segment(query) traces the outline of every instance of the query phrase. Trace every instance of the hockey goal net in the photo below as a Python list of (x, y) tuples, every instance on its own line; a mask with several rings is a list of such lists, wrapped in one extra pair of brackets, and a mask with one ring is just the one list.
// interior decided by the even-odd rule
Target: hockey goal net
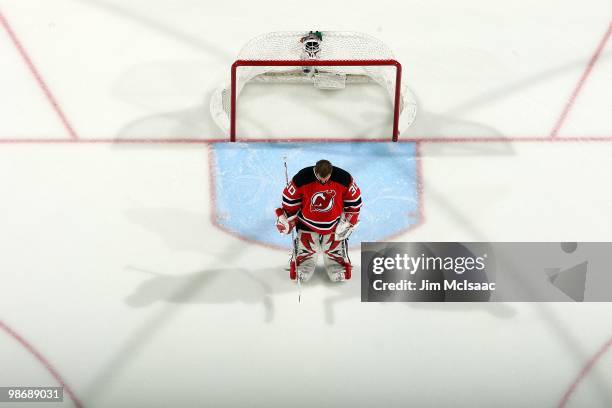
[(411, 125), (416, 115), (416, 101), (406, 86), (402, 84), (402, 68), (388, 47), (381, 41), (368, 35), (355, 32), (310, 32), (277, 32), (261, 35), (248, 42), (241, 50), (231, 69), (231, 80), (218, 88), (213, 94), (210, 105), (211, 113), (215, 122), (229, 137), (231, 141), (236, 141), (237, 104), (240, 93), (248, 82), (311, 84), (318, 89), (342, 89), (349, 83), (376, 83), (385, 89), (393, 108), (392, 140), (397, 141), (399, 135)]

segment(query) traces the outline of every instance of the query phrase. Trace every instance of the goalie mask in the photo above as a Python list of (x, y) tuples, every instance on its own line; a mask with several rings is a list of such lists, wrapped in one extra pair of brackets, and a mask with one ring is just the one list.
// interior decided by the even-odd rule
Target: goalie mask
[(303, 37), (301, 41), (303, 45), (302, 59), (318, 59), (320, 50), (320, 44), (322, 40), (322, 33), (318, 32), (310, 32), (307, 36)]

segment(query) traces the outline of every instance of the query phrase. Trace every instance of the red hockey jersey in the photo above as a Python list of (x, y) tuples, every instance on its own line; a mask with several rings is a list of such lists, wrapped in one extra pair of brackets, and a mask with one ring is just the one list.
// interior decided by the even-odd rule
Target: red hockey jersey
[(343, 212), (351, 216), (351, 223), (356, 223), (362, 203), (360, 190), (351, 176), (347, 171), (334, 166), (329, 180), (323, 184), (316, 178), (313, 167), (307, 167), (299, 171), (285, 188), (283, 192), (283, 208), (289, 217), (297, 214), (298, 225), (321, 234), (328, 234), (333, 232)]

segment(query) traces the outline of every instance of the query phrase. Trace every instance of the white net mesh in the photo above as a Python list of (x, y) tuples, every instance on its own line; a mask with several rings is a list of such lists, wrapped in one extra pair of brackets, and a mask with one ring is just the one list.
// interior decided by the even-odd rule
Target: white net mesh
[[(246, 84), (252, 81), (283, 83), (311, 83), (316, 87), (324, 89), (342, 89), (346, 83), (374, 82), (384, 87), (393, 105), (395, 92), (395, 70), (393, 66), (334, 66), (316, 67), (317, 74), (305, 74), (301, 67), (273, 66), (242, 66), (236, 72), (236, 92), (238, 97)], [(319, 60), (394, 60), (393, 54), (383, 42), (366, 34), (354, 32), (338, 32), (328, 31), (322, 33)], [(277, 61), (302, 59), (303, 45), (301, 41), (309, 32), (274, 32), (261, 35), (251, 40), (243, 47), (238, 56), (237, 60), (256, 60)], [(230, 82), (219, 87), (213, 95), (210, 106), (212, 116), (216, 123), (225, 133), (229, 135), (231, 101)], [(416, 102), (405, 85), (401, 88), (399, 127), (400, 133), (411, 125), (416, 115)]]

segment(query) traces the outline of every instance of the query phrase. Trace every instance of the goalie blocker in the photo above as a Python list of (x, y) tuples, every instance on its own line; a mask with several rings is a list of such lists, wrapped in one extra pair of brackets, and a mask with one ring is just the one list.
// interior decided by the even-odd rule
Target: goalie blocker
[(349, 173), (325, 160), (319, 160), (314, 167), (307, 167), (299, 171), (286, 186), (282, 195), (282, 208), (276, 209), (277, 220), (276, 225), (281, 234), (290, 234), (295, 227), (298, 235), (294, 243), (295, 248), (290, 263), (290, 278), (295, 280), (298, 272), (305, 282), (313, 275), (319, 252), (323, 255), (326, 272), (332, 281), (350, 280), (352, 267), (348, 255), (348, 238), (357, 225), (362, 202), (360, 190)]

